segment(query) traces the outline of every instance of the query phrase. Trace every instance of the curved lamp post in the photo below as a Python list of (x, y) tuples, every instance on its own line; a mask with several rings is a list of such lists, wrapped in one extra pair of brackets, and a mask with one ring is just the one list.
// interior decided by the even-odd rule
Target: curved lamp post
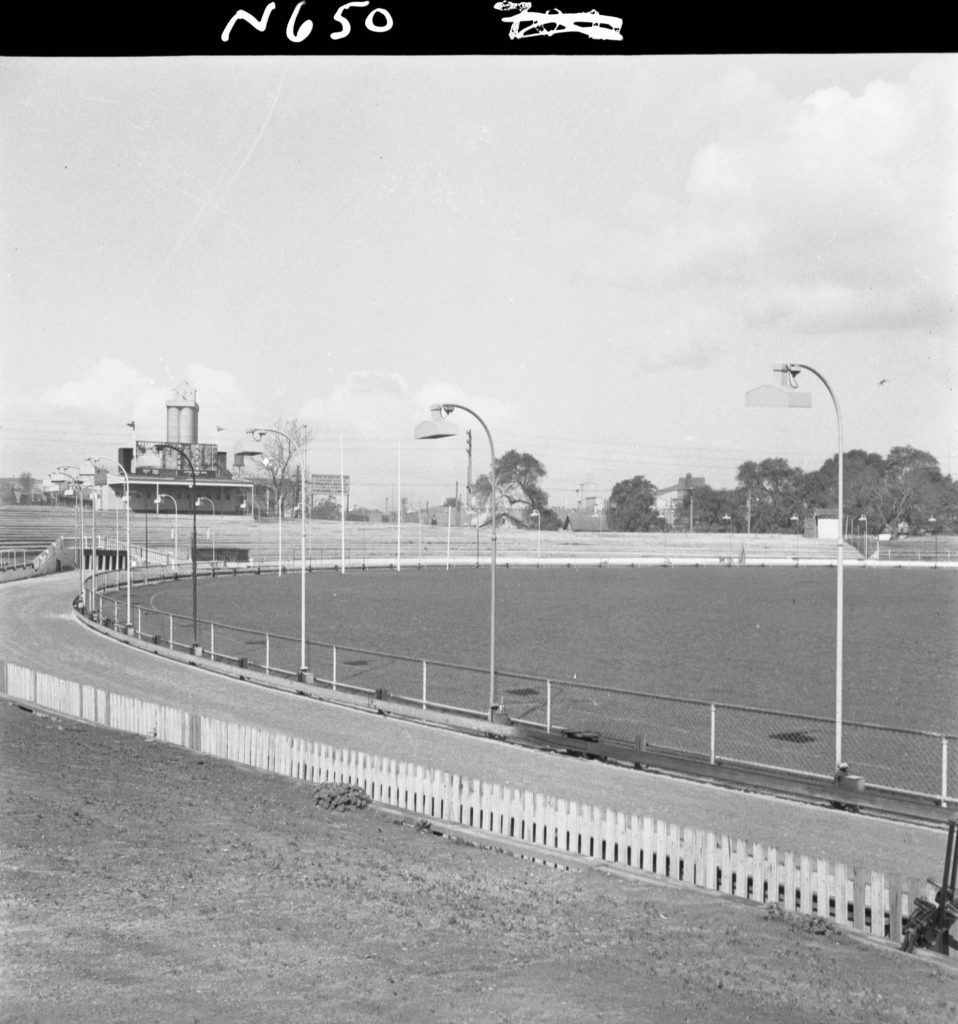
[(491, 584), (490, 607), (490, 648), (489, 693), (490, 716), (499, 706), (496, 696), (495, 661), (495, 623), (496, 601), (495, 595), (497, 542), (496, 537), (496, 523), (497, 509), (496, 458), (492, 436), (486, 424), (478, 414), (470, 408), (454, 403), (444, 403), (431, 406), (431, 419), (420, 422), (416, 427), (414, 435), (416, 439), (435, 439), (455, 436), (458, 431), (457, 425), (445, 419), (452, 410), (459, 409), (472, 415), (484, 429), (489, 442), (491, 458), (491, 471), (490, 476), (492, 501), (490, 574)]
[(131, 563), (130, 540), (130, 486), (129, 475), (119, 462), (108, 457), (92, 456), (86, 459), (95, 467), (98, 462), (110, 462), (117, 466), (124, 478), (125, 486), (124, 500), (126, 507), (126, 575), (127, 579), (126, 596), (126, 627), (128, 631), (132, 628), (131, 605)]
[(668, 520), (666, 515), (661, 510), (657, 510), (655, 505), (650, 506), (650, 511), (656, 511), (656, 518), (662, 522), (662, 526), (664, 539), (664, 558), (666, 563), (668, 563)]
[(197, 553), (196, 548), (197, 530), (195, 497), (196, 493), (196, 476), (195, 467), (185, 447), (180, 445), (167, 442), (156, 442), (150, 446), (156, 453), (164, 449), (176, 452), (187, 461), (190, 470), (191, 478), (192, 516), (191, 561), (192, 591), (193, 647), (193, 653), (198, 654), (202, 653), (199, 642), (197, 607)]
[[(75, 500), (75, 505), (78, 509), (79, 517), (78, 537), (75, 541), (74, 555), (78, 570), (79, 588), (78, 598), (81, 611), (84, 605), (83, 582), (83, 561), (81, 548), (83, 543), (83, 507), (82, 484), (80, 480), (80, 467), (70, 466), (57, 466), (57, 473), (51, 476), (51, 480), (56, 481), (58, 477), (70, 480), (74, 490)], [(76, 470), (76, 477), (66, 470)]]
[(158, 512), (163, 498), (169, 499), (174, 505), (174, 511), (175, 515), (174, 522), (174, 565), (178, 564), (178, 505), (175, 499), (172, 495), (165, 493), (161, 493), (153, 500)]
[(215, 542), (215, 506), (211, 498), (204, 496), (196, 497), (195, 505), (198, 507), (201, 502), (205, 501), (209, 503), (211, 507), (212, 523), (212, 558), (214, 565), (214, 572), (215, 570), (216, 555)]
[(843, 505), (843, 427), (841, 411), (835, 394), (825, 377), (811, 366), (799, 363), (787, 363), (773, 365), (773, 371), (779, 374), (781, 389), (770, 386), (756, 388), (746, 394), (746, 405), (811, 408), (811, 395), (806, 392), (799, 392), (796, 378), (801, 370), (807, 370), (821, 381), (832, 400), (836, 415), (838, 435), (837, 555), (836, 623), (835, 690), (835, 754), (836, 772), (843, 772), (847, 768), (842, 759), (843, 679), (843, 568), (844, 564)]
[[(300, 681), (311, 682), (306, 650), (306, 538), (307, 534), (306, 517), (306, 465), (302, 450), (297, 442), (287, 434), (274, 428), (249, 428), (246, 432), (256, 443), (239, 450), (236, 454), (252, 457), (263, 457), (263, 451), (260, 443), (266, 434), (274, 434), (285, 439), (296, 452), (300, 462), (301, 474), (301, 494), (300, 498), (301, 518), (301, 557), (300, 630), (301, 636)], [(280, 512), (280, 530), (283, 516)]]

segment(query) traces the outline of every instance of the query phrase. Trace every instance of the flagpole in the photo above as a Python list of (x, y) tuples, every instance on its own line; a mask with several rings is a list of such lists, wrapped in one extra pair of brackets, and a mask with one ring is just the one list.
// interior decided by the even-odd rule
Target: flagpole
[(396, 502), (397, 518), (397, 571), (401, 571), (401, 527), (402, 511), (401, 488), (401, 442), (397, 442), (397, 498)]
[(345, 524), (346, 518), (345, 503), (344, 470), (343, 437), (341, 433), (340, 438), (341, 499), (341, 558), (342, 574), (346, 573), (345, 550)]

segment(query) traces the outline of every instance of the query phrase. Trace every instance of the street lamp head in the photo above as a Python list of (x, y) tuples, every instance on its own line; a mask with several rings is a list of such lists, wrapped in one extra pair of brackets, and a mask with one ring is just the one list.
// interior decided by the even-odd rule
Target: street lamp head
[(779, 383), (781, 387), (789, 386), (793, 388), (798, 388), (797, 377), (800, 371), (800, 367), (794, 364), (783, 363), (773, 364), (773, 372), (779, 374)]
[(430, 419), (422, 421), (415, 427), (414, 439), (435, 439), (455, 436), (458, 432), (458, 426), (446, 418), (454, 407), (449, 405), (438, 404), (430, 407)]
[(266, 431), (261, 428), (248, 428), (246, 434), (252, 440), (248, 440), (244, 437), (236, 443), (235, 450), (235, 456), (258, 458), (262, 458), (264, 454), (262, 439), (265, 435)]

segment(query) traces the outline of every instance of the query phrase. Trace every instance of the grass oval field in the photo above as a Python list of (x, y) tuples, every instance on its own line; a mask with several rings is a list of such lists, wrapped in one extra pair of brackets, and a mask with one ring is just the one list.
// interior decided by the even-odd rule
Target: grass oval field
[[(752, 706), (829, 718), (834, 712), (835, 644), (835, 571), (827, 568), (754, 568), (745, 572), (716, 567), (564, 568), (511, 567), (497, 571), (497, 670), (660, 694)], [(844, 710), (846, 719), (906, 728), (955, 733), (958, 729), (958, 575), (949, 572), (858, 569), (845, 575)], [(402, 570), (314, 571), (307, 575), (307, 635), (312, 639), (360, 649), (481, 667), (489, 664), (489, 573), (487, 568), (419, 569), (412, 566)], [(300, 575), (225, 576), (199, 582), (198, 613), (201, 619), (299, 636)], [(183, 578), (137, 594), (156, 609), (191, 614), (191, 583)]]

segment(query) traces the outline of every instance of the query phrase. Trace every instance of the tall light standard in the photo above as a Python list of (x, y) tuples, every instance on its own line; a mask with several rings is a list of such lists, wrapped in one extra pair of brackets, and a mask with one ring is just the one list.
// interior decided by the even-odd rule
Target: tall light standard
[(859, 516), (858, 521), (864, 524), (864, 556), (867, 562), (868, 554), (868, 537), (867, 516), (863, 514)]
[(172, 495), (165, 493), (160, 493), (154, 500), (158, 513), (160, 504), (164, 498), (169, 499), (174, 505), (174, 565), (178, 564), (178, 506), (176, 500)]
[(301, 614), (300, 630), (301, 634), (301, 652), (299, 677), (301, 681), (310, 681), (306, 650), (306, 538), (307, 534), (306, 517), (306, 468), (305, 459), (299, 445), (291, 436), (273, 428), (249, 428), (246, 432), (256, 443), (236, 453), (245, 456), (262, 457), (263, 451), (260, 443), (266, 434), (274, 434), (285, 439), (291, 448), (295, 449), (300, 463), (300, 473), (301, 495), (300, 499), (301, 521), (301, 592), (300, 596)]
[[(431, 406), (431, 418), (421, 422), (416, 426), (414, 435), (416, 439), (435, 439), (455, 436), (458, 430), (457, 426), (445, 418), (455, 409), (460, 409), (472, 415), (484, 429), (490, 446), (491, 462), (490, 482), (492, 499), (490, 577), (491, 582), (490, 605), (490, 646), (489, 695), (490, 717), (497, 708), (495, 669), (495, 623), (496, 601), (495, 595), (497, 542), (496, 538), (497, 494), (495, 450), (491, 434), (486, 424), (478, 414), (468, 407), (454, 403), (443, 403)], [(477, 539), (478, 537), (478, 514), (477, 516)]]
[[(278, 576), (282, 576), (283, 561), (282, 560), (282, 531), (283, 509), (283, 496), (278, 493), (277, 498), (278, 532)], [(268, 460), (264, 459), (265, 464)]]
[(87, 459), (95, 468), (97, 462), (105, 461), (114, 463), (123, 475), (125, 484), (125, 491), (124, 500), (126, 507), (126, 575), (127, 579), (126, 594), (126, 627), (127, 631), (132, 630), (131, 601), (131, 563), (130, 540), (130, 483), (128, 473), (119, 462), (108, 457), (92, 456)]
[[(79, 606), (82, 611), (84, 602), (83, 587), (83, 553), (81, 549), (83, 545), (83, 498), (79, 467), (69, 466), (59, 466), (56, 474), (51, 476), (51, 480), (56, 481), (58, 477), (72, 481), (71, 482), (75, 498), (75, 509), (79, 512), (78, 527), (78, 533), (75, 540), (74, 555), (78, 571), (79, 587)], [(66, 470), (76, 470), (77, 475), (70, 474)]]
[(843, 672), (843, 568), (844, 564), (843, 507), (843, 427), (841, 411), (835, 394), (825, 377), (811, 366), (799, 363), (786, 363), (773, 365), (773, 371), (779, 374), (781, 387), (765, 386), (753, 389), (746, 394), (746, 406), (769, 406), (803, 408), (811, 408), (811, 395), (806, 392), (799, 392), (796, 378), (801, 370), (807, 370), (821, 381), (832, 400), (836, 414), (838, 439), (837, 476), (838, 480), (837, 535), (836, 637), (835, 672), (835, 754), (836, 772), (842, 768)]
[(155, 452), (165, 449), (176, 452), (187, 462), (191, 476), (192, 535), (191, 540), (192, 611), (193, 629), (193, 638), (192, 653), (201, 655), (202, 651), (199, 642), (198, 618), (197, 609), (197, 551), (196, 547), (197, 533), (196, 508), (196, 474), (194, 464), (187, 450), (187, 446), (166, 442), (157, 442), (151, 445)]
[(537, 567), (539, 566), (541, 559), (541, 515), (539, 509), (534, 509), (529, 513), (530, 517), (535, 517), (537, 521)]
[(656, 518), (662, 522), (662, 526), (664, 538), (664, 558), (667, 564), (668, 560), (668, 519), (664, 512), (656, 510), (656, 506), (650, 506), (650, 511), (655, 511), (656, 513)]
[(211, 508), (212, 524), (212, 560), (215, 568), (216, 557), (215, 540), (215, 506), (212, 500), (209, 497), (201, 496), (196, 499), (196, 506), (198, 507), (201, 502), (208, 502)]

